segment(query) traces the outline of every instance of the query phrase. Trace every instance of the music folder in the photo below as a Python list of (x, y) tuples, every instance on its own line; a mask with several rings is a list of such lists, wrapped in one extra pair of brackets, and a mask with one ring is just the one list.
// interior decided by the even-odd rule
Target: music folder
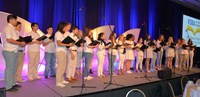
[(150, 46), (155, 46), (155, 43), (152, 41), (151, 41), (147, 44)]
[(160, 52), (160, 48), (156, 48), (155, 50), (152, 50), (157, 53), (159, 50)]
[(48, 37), (44, 35), (39, 38), (35, 40), (39, 41), (42, 41), (46, 39)]
[(74, 44), (79, 47), (81, 46), (81, 43), (85, 43), (86, 41), (84, 39), (80, 39)]
[(49, 39), (53, 39), (54, 41), (55, 34), (52, 34), (49, 38)]
[(190, 48), (195, 48), (197, 46), (195, 45), (190, 45), (189, 44)]
[(140, 46), (140, 50), (144, 51), (144, 50), (148, 48), (149, 47), (143, 44), (141, 48)]
[(113, 43), (109, 42), (105, 44), (107, 45), (106, 46), (110, 45), (111, 44)]
[[(74, 41), (70, 36), (68, 36), (61, 42), (65, 44), (75, 43), (75, 39)], [(68, 46), (65, 47), (70, 48)]]
[(91, 41), (93, 42), (88, 45), (93, 46), (97, 46), (95, 45), (99, 44), (101, 43), (99, 41)]
[(161, 46), (165, 46), (166, 44), (166, 43), (162, 41), (160, 44)]
[(190, 46), (186, 45), (182, 45), (182, 48), (185, 49)]
[(75, 39), (74, 41), (70, 36), (68, 36), (61, 42), (65, 44), (75, 43)]
[(27, 43), (32, 42), (32, 38), (33, 37), (29, 36), (24, 37), (20, 36), (18, 37), (20, 38), (15, 41), (23, 42)]
[(175, 48), (175, 43), (171, 43), (172, 44), (168, 47), (172, 48)]

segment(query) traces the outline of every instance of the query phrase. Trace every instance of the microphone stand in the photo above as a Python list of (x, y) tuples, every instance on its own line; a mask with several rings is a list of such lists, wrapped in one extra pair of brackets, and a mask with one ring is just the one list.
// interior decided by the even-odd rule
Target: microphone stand
[[(110, 66), (111, 64), (111, 69), (110, 78), (109, 82), (104, 82), (104, 84), (108, 84), (103, 88), (105, 89), (110, 86), (113, 85), (119, 86), (123, 86), (125, 85), (116, 84), (118, 83), (113, 83), (113, 79), (114, 81), (113, 76), (113, 70), (114, 66), (113, 68), (112, 57), (113, 54), (112, 53), (113, 48), (111, 46), (110, 50), (111, 48), (111, 62)], [(113, 31), (110, 25), (109, 24), (109, 28), (111, 32), (112, 35)], [(104, 17), (105, 22), (109, 23), (108, 22), (108, 20), (107, 22), (106, 17)], [(111, 41), (112, 41), (112, 40), (111, 39)]]
[[(135, 77), (135, 78), (144, 78), (147, 79), (148, 81), (151, 81), (149, 78), (153, 78), (153, 77), (150, 77), (147, 75), (147, 70), (144, 70), (144, 76), (143, 77)], [(147, 24), (146, 23), (144, 23), (144, 26), (145, 26), (145, 31), (146, 31), (146, 38), (148, 38), (148, 36), (147, 36), (148, 34), (147, 34)], [(147, 59), (147, 55), (148, 54), (146, 50), (146, 59)], [(145, 65), (146, 65), (146, 62), (145, 62)], [(149, 49), (147, 48), (147, 49)], [(150, 65), (150, 63), (149, 64)], [(147, 41), (147, 40), (146, 40)], [(146, 61), (146, 60), (145, 60)]]
[[(84, 80), (84, 71), (86, 70), (85, 65), (86, 65), (84, 61), (84, 64), (82, 68), (82, 73), (83, 71), (82, 78), (82, 84), (79, 86), (71, 86), (71, 88), (81, 88), (81, 90), (80, 94), (84, 93), (83, 92), (83, 89), (92, 88), (97, 88), (93, 86), (86, 86), (85, 84), (86, 80)], [(82, 22), (84, 23), (84, 11), (83, 11)], [(82, 49), (82, 55), (84, 58), (84, 47)], [(84, 46), (84, 39), (83, 35), (82, 34), (82, 42)], [(79, 10), (79, 11), (83, 10), (83, 9), (82, 6)], [(83, 30), (85, 28), (84, 24), (81, 26), (83, 26)]]

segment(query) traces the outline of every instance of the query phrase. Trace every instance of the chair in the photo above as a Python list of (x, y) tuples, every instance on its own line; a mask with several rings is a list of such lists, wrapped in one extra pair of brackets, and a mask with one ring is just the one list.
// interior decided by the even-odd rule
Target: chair
[(183, 93), (186, 85), (189, 80), (190, 79), (186, 76), (183, 76), (181, 79), (181, 85), (182, 93)]
[[(168, 84), (172, 93), (172, 97), (176, 97), (175, 96), (174, 90), (170, 82), (168, 82)], [(171, 96), (170, 95), (170, 97), (171, 97)]]
[(126, 97), (146, 97), (145, 93), (141, 90), (139, 89), (133, 89), (129, 91), (126, 95)]

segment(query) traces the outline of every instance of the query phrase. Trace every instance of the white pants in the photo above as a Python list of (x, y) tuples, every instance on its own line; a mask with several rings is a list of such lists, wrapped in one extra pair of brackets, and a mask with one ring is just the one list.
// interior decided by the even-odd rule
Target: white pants
[(71, 53), (70, 51), (67, 55), (68, 64), (67, 66), (66, 77), (69, 78), (70, 78), (75, 76), (75, 72), (77, 64), (77, 52), (76, 51), (72, 51), (72, 53), (73, 53), (75, 57), (73, 61), (71, 58)]
[(119, 59), (118, 70), (121, 69), (123, 69), (123, 67), (125, 60), (125, 54), (119, 53)]
[(142, 71), (142, 65), (144, 57), (142, 56), (137, 56), (136, 65), (136, 70), (138, 70), (138, 66)]
[(193, 64), (194, 52), (195, 51), (189, 51), (189, 56), (187, 60), (187, 68), (192, 68)]
[(105, 59), (106, 56), (102, 54), (97, 54), (98, 60), (98, 70), (97, 74), (98, 76), (103, 75), (103, 69), (104, 65), (103, 67)]
[(179, 56), (178, 51), (175, 51), (175, 67), (177, 67), (178, 69), (179, 65)]

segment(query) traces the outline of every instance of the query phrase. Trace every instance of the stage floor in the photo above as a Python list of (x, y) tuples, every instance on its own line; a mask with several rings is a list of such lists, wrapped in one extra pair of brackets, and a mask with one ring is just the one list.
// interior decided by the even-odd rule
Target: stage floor
[[(26, 82), (20, 84), (23, 86), (23, 87), (18, 90), (20, 91), (14, 92), (7, 92), (6, 95), (8, 97), (58, 97), (75, 96), (81, 94), (81, 89), (79, 88), (71, 88), (71, 86), (77, 86), (81, 85), (81, 80), (77, 81), (73, 83), (68, 84), (67, 87), (63, 88), (56, 87), (55, 84), (55, 78), (50, 78), (46, 79), (42, 78), (41, 80), (36, 80), (31, 82), (29, 81), (24, 81)], [(135, 78), (144, 76), (144, 73), (135, 73), (135, 72), (131, 74), (119, 75), (118, 75), (112, 78), (115, 80), (112, 82), (119, 84), (124, 85), (123, 87), (131, 86), (136, 85), (152, 82), (159, 81), (161, 80), (157, 78), (157, 72), (154, 72), (148, 73), (148, 76), (152, 76), (154, 77), (149, 79), (152, 81), (148, 81), (147, 79), (143, 78)], [(109, 82), (109, 78), (111, 78), (108, 76), (104, 78), (98, 78), (94, 75), (91, 76), (95, 76), (93, 80), (87, 81), (85, 83), (86, 86), (95, 86), (96, 88), (83, 89), (82, 93), (84, 94), (89, 93), (99, 92), (101, 91), (110, 90), (118, 88), (122, 88), (119, 86), (112, 85), (105, 89), (103, 88), (107, 85), (103, 83), (105, 82)], [(187, 72), (182, 72), (178, 70), (175, 71), (178, 73), (184, 75), (195, 74), (196, 73), (200, 73), (200, 69), (194, 68), (189, 73)], [(0, 81), (0, 85), (1, 87), (4, 86), (4, 81)], [(180, 77), (180, 75), (175, 75), (175, 77)], [(80, 79), (80, 76), (76, 76), (79, 77)], [(107, 73), (106, 71), (105, 74)]]

